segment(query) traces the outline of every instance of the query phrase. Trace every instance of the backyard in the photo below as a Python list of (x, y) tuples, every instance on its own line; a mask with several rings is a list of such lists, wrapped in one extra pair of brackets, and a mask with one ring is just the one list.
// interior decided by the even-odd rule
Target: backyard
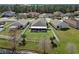
[[(53, 37), (53, 32), (52, 34), (51, 30), (49, 30), (46, 32), (31, 32), (31, 30), (29, 29), (24, 33), (26, 36), (26, 44), (27, 45), (16, 48), (22, 50), (23, 49), (24, 51), (24, 49), (28, 50), (39, 51), (39, 52), (43, 51), (43, 49), (40, 49), (40, 47), (39, 42), (43, 40), (47, 40), (50, 41), (50, 37)], [(49, 52), (50, 52), (50, 51), (49, 50)], [(42, 53), (43, 53), (44, 52), (42, 52)]]
[(70, 44), (74, 44), (75, 48), (76, 46), (76, 51), (73, 53), (79, 53), (79, 30), (72, 28), (68, 29), (70, 30), (63, 31), (59, 30), (55, 30), (55, 31), (58, 36), (60, 40), (60, 46), (55, 49), (54, 51), (57, 53), (69, 53), (67, 49), (67, 45)]

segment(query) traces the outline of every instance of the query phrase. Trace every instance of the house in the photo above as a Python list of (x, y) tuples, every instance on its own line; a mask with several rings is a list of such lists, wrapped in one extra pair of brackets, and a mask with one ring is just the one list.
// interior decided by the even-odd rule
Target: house
[(79, 18), (70, 18), (67, 20), (63, 20), (72, 27), (77, 28), (75, 29), (79, 29)]
[(57, 11), (53, 13), (53, 18), (55, 19), (59, 19), (59, 21), (62, 17), (63, 13), (59, 11)]
[(64, 20), (67, 19), (68, 19), (74, 16), (74, 14), (72, 13), (64, 13), (66, 14), (62, 14), (64, 15), (62, 16)]
[(31, 27), (30, 27), (32, 32), (46, 32), (47, 30), (47, 23), (45, 19), (46, 18), (38, 18), (38, 19), (32, 22)]
[(18, 13), (17, 18), (20, 19), (27, 19), (27, 15), (30, 15), (27, 13)]
[(44, 14), (40, 14), (39, 17), (50, 18), (54, 17), (53, 16), (53, 14), (49, 13), (42, 13)]
[(47, 17), (50, 18), (54, 17), (53, 16), (53, 14), (51, 13), (47, 13)]
[(13, 22), (18, 20), (16, 18), (12, 18), (2, 17), (4, 18), (0, 18), (0, 22)]
[(37, 17), (41, 14), (40, 13), (34, 12), (29, 12), (27, 16), (28, 18), (30, 17), (34, 18), (32, 17)]
[(13, 28), (20, 29), (24, 29), (29, 23), (29, 21), (24, 19), (19, 19), (19, 20), (14, 22), (10, 25), (10, 29), (15, 29)]
[(5, 17), (10, 17), (17, 16), (14, 14), (16, 13), (11, 11), (7, 11), (1, 14), (3, 15), (0, 16)]
[(46, 13), (42, 13), (44, 14), (41, 14), (40, 13), (39, 18), (46, 18)]
[(75, 16), (79, 16), (79, 11), (75, 11), (74, 14)]
[(62, 20), (59, 20), (55, 19), (51, 21), (51, 25), (57, 29), (69, 28), (68, 24), (66, 23)]

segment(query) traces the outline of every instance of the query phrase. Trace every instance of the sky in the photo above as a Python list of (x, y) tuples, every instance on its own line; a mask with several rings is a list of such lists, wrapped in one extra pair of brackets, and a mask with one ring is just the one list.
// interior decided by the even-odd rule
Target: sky
[(77, 0), (0, 0), (0, 4), (79, 4), (79, 1)]

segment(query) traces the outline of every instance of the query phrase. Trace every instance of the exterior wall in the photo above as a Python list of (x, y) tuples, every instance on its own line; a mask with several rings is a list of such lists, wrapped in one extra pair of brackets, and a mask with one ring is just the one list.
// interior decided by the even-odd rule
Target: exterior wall
[(47, 32), (47, 29), (31, 29), (31, 32)]
[(77, 27), (79, 30), (79, 20), (77, 23)]

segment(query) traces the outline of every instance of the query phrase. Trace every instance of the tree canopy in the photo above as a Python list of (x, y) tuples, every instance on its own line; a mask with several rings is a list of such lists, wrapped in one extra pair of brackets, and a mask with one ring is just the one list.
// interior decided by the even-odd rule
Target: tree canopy
[(58, 11), (65, 13), (67, 12), (71, 12), (78, 11), (79, 9), (79, 5), (77, 4), (78, 5), (65, 4), (60, 4), (62, 5), (58, 4), (60, 5), (56, 4), (58, 5), (50, 4), (29, 4), (25, 5), (21, 4), (16, 5), (18, 4), (12, 5), (13, 4), (9, 5), (4, 4), (6, 5), (0, 5), (0, 12), (5, 12), (3, 11), (11, 10), (17, 13), (23, 13), (30, 12), (30, 11), (34, 12), (47, 13), (52, 13)]

